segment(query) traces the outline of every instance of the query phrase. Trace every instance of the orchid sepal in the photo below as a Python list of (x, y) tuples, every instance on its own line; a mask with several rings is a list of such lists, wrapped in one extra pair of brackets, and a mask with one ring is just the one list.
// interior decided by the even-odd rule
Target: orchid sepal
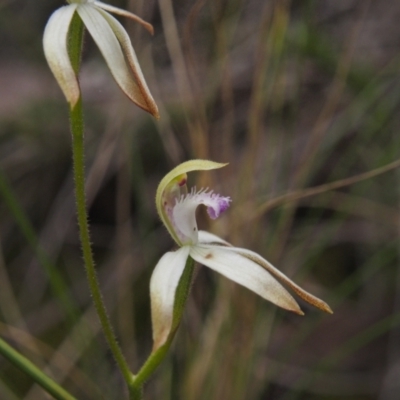
[(71, 62), (68, 50), (68, 39), (69, 29), (77, 7), (77, 4), (61, 7), (52, 14), (45, 28), (43, 39), (43, 45), (45, 56), (51, 70), (66, 98), (72, 108), (76, 105), (80, 96), (80, 92), (79, 83), (75, 72)]
[(137, 15), (123, 9), (116, 7), (110, 5), (99, 1), (94, 1), (93, 3), (100, 8), (108, 12), (122, 16), (131, 19), (131, 20), (136, 22), (143, 26), (151, 35), (154, 35), (154, 29), (152, 25), (146, 21), (139, 17)]

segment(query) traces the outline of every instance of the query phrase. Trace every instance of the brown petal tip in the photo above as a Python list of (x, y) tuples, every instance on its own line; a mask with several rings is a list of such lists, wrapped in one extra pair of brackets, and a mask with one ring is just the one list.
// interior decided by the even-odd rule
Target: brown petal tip
[(333, 314), (333, 312), (329, 305), (325, 302), (318, 298), (313, 296), (311, 296), (306, 298), (304, 297), (302, 298), (310, 304), (319, 309), (327, 313), (332, 314)]
[(154, 33), (154, 30), (153, 25), (144, 21), (142, 24), (142, 25), (153, 37)]
[(151, 112), (150, 112), (153, 116), (154, 117), (158, 120), (160, 119), (160, 115), (158, 110), (156, 107), (156, 109)]
[(294, 284), (293, 283), (291, 287), (295, 292), (295, 293), (305, 301), (315, 307), (327, 313), (332, 314), (333, 314), (333, 312), (329, 305), (325, 302), (317, 297), (313, 295), (312, 295), (301, 288)]
[(330, 314), (333, 314), (333, 311), (328, 304), (322, 301), (321, 302), (321, 307), (317, 307), (319, 308), (323, 311)]

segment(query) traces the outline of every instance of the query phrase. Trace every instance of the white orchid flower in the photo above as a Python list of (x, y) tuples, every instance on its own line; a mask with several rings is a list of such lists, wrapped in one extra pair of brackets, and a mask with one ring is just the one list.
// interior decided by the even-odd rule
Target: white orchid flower
[(43, 39), (44, 53), (51, 70), (71, 107), (75, 106), (80, 96), (79, 82), (71, 63), (68, 51), (68, 40), (70, 27), (73, 17), (77, 13), (99, 48), (116, 82), (127, 96), (137, 105), (157, 118), (159, 117), (157, 106), (148, 88), (129, 37), (122, 25), (111, 15), (107, 11), (133, 19), (141, 24), (153, 34), (153, 29), (151, 25), (132, 13), (94, 0), (67, 0), (69, 4), (60, 8), (52, 14), (46, 26)]
[(189, 256), (199, 263), (208, 267), (251, 290), (265, 299), (283, 308), (302, 315), (303, 313), (295, 300), (281, 284), (282, 282), (304, 300), (326, 312), (332, 313), (330, 307), (324, 302), (302, 289), (258, 254), (246, 249), (234, 247), (219, 237), (204, 231), (198, 231), (195, 214), (197, 207), (201, 204), (207, 207), (208, 214), (212, 219), (216, 218), (229, 207), (231, 201), (230, 197), (223, 197), (209, 190), (191, 191), (187, 193), (186, 187), (187, 173), (196, 170), (208, 170), (220, 168), (226, 165), (204, 160), (193, 160), (181, 164), (164, 177), (157, 190), (156, 203), (159, 214), (166, 227), (180, 248), (176, 251), (168, 252), (162, 256), (155, 268), (151, 278), (150, 287), (154, 350), (165, 344), (169, 337), (172, 328), (175, 296), (177, 287)]

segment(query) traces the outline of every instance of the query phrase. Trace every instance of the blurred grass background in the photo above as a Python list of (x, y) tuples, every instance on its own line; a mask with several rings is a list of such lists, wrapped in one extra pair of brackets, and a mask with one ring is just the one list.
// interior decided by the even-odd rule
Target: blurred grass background
[[(154, 38), (135, 24), (124, 21), (162, 116), (158, 122), (132, 105), (119, 91), (90, 37), (85, 40), (81, 80), (85, 104), (87, 159), (87, 187), (93, 245), (104, 296), (121, 344), (134, 371), (138, 369), (151, 349), (149, 278), (158, 258), (174, 245), (155, 212), (154, 197), (158, 181), (176, 164), (191, 158), (206, 158), (230, 164), (223, 170), (191, 177), (193, 186), (208, 186), (234, 199), (231, 208), (212, 224), (200, 210), (199, 225), (238, 245), (259, 252), (302, 286), (328, 302), (334, 310), (334, 316), (324, 315), (302, 303), (306, 316), (293, 315), (257, 298), (254, 294), (200, 267), (182, 324), (168, 357), (145, 387), (145, 398), (168, 400), (272, 399), (373, 400), (399, 399), (400, 391), (400, 310), (398, 173), (395, 169), (368, 179), (362, 174), (355, 184), (320, 187), (316, 195), (305, 190), (381, 168), (399, 158), (400, 49), (400, 4), (394, 0), (358, 1), (184, 0), (115, 0), (111, 4), (131, 10), (155, 25)], [(81, 399), (122, 399), (125, 394), (122, 381), (101, 334), (91, 302), (82, 263), (75, 218), (67, 106), (45, 62), (40, 39), (50, 14), (64, 3), (59, 1), (1, 0), (0, 5), (0, 335)], [(0, 399), (47, 399), (45, 393), (0, 356)]]

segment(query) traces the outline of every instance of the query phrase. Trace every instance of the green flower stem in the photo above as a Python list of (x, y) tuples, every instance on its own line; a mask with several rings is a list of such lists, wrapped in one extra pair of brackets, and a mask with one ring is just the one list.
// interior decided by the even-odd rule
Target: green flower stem
[(109, 346), (128, 386), (130, 387), (133, 376), (118, 344), (110, 323), (101, 294), (95, 268), (91, 246), (86, 204), (84, 166), (84, 145), (83, 122), (82, 102), (81, 97), (74, 108), (70, 110), (70, 117), (73, 146), (73, 156), (74, 174), (77, 215), (80, 234), (80, 238), (86, 271), (93, 302), (100, 320), (101, 325)]
[[(82, 99), (81, 96), (76, 105), (70, 109), (70, 125), (72, 137), (73, 163), (75, 190), (77, 214), (82, 250), (87, 277), (92, 297), (104, 334), (118, 366), (129, 388), (132, 387), (133, 376), (117, 341), (110, 322), (102, 297), (95, 268), (91, 246), (87, 212), (86, 207), (85, 181), (84, 158), (84, 129)], [(69, 41), (69, 50), (71, 61), (77, 74), (79, 69), (83, 33), (83, 23), (76, 14), (71, 23)]]
[(33, 378), (32, 379), (57, 400), (76, 400), (76, 398), (69, 393), (44, 373), (30, 361), (10, 346), (0, 337), (0, 353), (17, 367)]
[[(155, 351), (153, 351), (143, 365), (138, 374), (134, 376), (133, 386), (139, 391), (148, 378), (151, 376), (164, 359), (171, 345), (175, 332), (170, 336), (170, 337), (165, 344)], [(139, 400), (143, 397), (137, 397), (138, 400)]]

